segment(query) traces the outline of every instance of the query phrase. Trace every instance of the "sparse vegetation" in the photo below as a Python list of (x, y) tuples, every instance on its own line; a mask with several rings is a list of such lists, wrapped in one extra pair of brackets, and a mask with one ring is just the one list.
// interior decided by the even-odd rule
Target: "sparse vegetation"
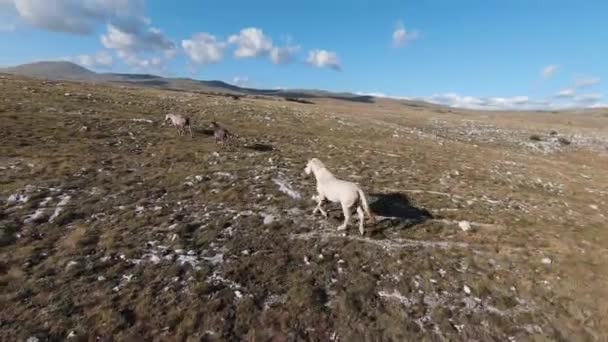
[[(8, 75), (0, 78), (0, 270), (0, 340), (63, 340), (72, 335), (84, 340), (314, 340), (318, 341), (395, 340), (606, 340), (607, 336), (608, 280), (603, 276), (608, 268), (606, 214), (608, 199), (607, 117), (601, 112), (575, 113), (479, 113), (461, 109), (451, 112), (436, 106), (379, 99), (374, 103), (317, 98), (314, 105), (245, 97), (236, 102), (228, 96), (213, 96), (111, 85), (32, 80)], [(341, 221), (341, 208), (328, 205), (330, 220), (312, 216), (314, 179), (303, 176), (304, 163), (313, 155), (322, 158), (339, 177), (359, 183), (370, 196), (370, 207), (383, 217), (361, 237), (354, 224), (342, 235), (334, 229)], [(206, 129), (213, 118), (203, 113), (212, 113), (241, 136), (238, 144), (222, 151)], [(192, 114), (194, 139), (177, 135), (171, 127), (160, 125), (168, 111)], [(551, 140), (534, 142), (533, 135), (557, 129), (571, 144)]]

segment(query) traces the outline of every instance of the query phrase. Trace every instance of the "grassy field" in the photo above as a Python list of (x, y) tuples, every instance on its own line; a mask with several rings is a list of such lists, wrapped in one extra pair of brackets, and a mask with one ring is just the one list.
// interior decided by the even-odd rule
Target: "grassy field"
[[(475, 112), (380, 99), (371, 104), (315, 98), (315, 104), (212, 96), (105, 85), (34, 80), (4, 75), (0, 83), (0, 340), (73, 340), (202, 341), (245, 340), (256, 341), (417, 341), (606, 341), (608, 335), (608, 111), (513, 113)], [(307, 159), (319, 157), (336, 176), (361, 184), (379, 221), (360, 236), (354, 222), (344, 234), (336, 231), (342, 216), (338, 205), (328, 205), (332, 217), (312, 216), (315, 181), (302, 173)], [(191, 115), (194, 126), (194, 138), (178, 136), (174, 128), (161, 124), (167, 111)], [(215, 145), (208, 128), (213, 119), (239, 135), (238, 141), (224, 149)]]

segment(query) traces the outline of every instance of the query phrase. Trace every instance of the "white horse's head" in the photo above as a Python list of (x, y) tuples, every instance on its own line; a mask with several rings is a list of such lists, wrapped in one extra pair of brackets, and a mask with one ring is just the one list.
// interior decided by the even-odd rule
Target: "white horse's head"
[(312, 172), (314, 172), (319, 169), (324, 167), (323, 163), (317, 158), (313, 158), (308, 161), (304, 170), (307, 175), (308, 175)]

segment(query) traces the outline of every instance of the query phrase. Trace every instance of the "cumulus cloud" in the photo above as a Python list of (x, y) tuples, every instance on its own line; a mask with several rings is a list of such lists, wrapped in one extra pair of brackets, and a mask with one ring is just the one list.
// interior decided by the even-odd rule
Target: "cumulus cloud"
[(240, 58), (247, 58), (256, 57), (268, 54), (273, 47), (272, 40), (265, 36), (261, 29), (253, 27), (241, 29), (239, 34), (230, 36), (227, 41), (231, 44), (235, 44), (237, 48), (234, 53), (235, 57)]
[[(566, 92), (567, 97), (560, 97), (557, 101), (537, 100), (533, 100), (526, 96), (504, 97), (486, 97), (462, 96), (454, 93), (438, 94), (426, 97), (407, 98), (413, 100), (419, 100), (444, 105), (455, 108), (460, 108), (484, 110), (544, 110), (567, 109), (594, 108), (602, 108), (606, 105), (600, 102), (603, 96), (597, 93), (580, 95), (575, 97), (573, 92), (571, 97), (569, 92)], [(568, 97), (571, 101), (562, 101)]]
[(583, 88), (592, 86), (596, 85), (600, 83), (600, 78), (598, 77), (588, 76), (584, 76), (578, 75), (580, 76), (576, 76), (574, 80), (574, 84), (575, 88)]
[(591, 93), (589, 94), (585, 94), (575, 97), (574, 100), (579, 103), (587, 104), (592, 103), (590, 104), (594, 104), (600, 101), (601, 100), (603, 96), (601, 94), (597, 93)]
[(576, 92), (577, 91), (573, 88), (566, 88), (568, 89), (564, 89), (558, 92), (553, 96), (556, 98), (571, 98), (575, 96)]
[(426, 101), (432, 103), (445, 105), (450, 107), (461, 108), (487, 110), (513, 110), (536, 109), (546, 107), (550, 104), (544, 101), (533, 101), (527, 96), (501, 97), (485, 97), (463, 96), (453, 93), (448, 93), (444, 94), (437, 94), (429, 97), (415, 98), (418, 100)]
[(51, 0), (3, 0), (6, 6), (22, 20), (29, 25), (46, 30), (78, 34), (87, 34), (92, 33), (97, 25), (111, 21), (125, 26), (135, 26), (145, 23), (147, 19), (143, 16), (144, 8), (144, 0)]
[(272, 63), (277, 64), (285, 64), (291, 62), (295, 53), (301, 48), (298, 46), (286, 46), (284, 47), (273, 47), (270, 52), (270, 56)]
[(544, 79), (547, 79), (554, 75), (557, 71), (558, 70), (558, 66), (556, 65), (547, 65), (549, 66), (546, 66), (541, 70), (541, 74)]
[(341, 70), (340, 62), (335, 52), (324, 50), (316, 49), (311, 51), (310, 51), (306, 62), (311, 65), (315, 67), (321, 68), (325, 67), (333, 69), (337, 71)]
[(165, 63), (174, 57), (177, 51), (174, 43), (164, 36), (162, 32), (155, 28), (142, 28), (136, 27), (129, 29), (125, 29), (108, 23), (106, 33), (101, 36), (101, 41), (103, 46), (109, 49), (115, 50), (118, 56), (129, 66), (135, 69), (142, 70), (150, 69), (157, 70), (162, 69)]
[(105, 48), (123, 51), (130, 51), (134, 52), (147, 51), (160, 51), (167, 52), (175, 49), (175, 44), (166, 38), (161, 31), (155, 28), (150, 28), (146, 30), (138, 30), (126, 31), (112, 24), (107, 24), (107, 32), (101, 36), (101, 41)]
[(402, 22), (398, 22), (392, 35), (392, 43), (394, 47), (401, 47), (406, 45), (407, 43), (416, 39), (419, 37), (419, 33), (416, 31), (407, 31), (404, 26)]
[(65, 59), (74, 62), (82, 66), (93, 69), (106, 69), (111, 68), (113, 62), (113, 58), (111, 54), (106, 51), (101, 51), (96, 54), (92, 55), (84, 54), (72, 57)]
[(222, 60), (226, 43), (218, 41), (215, 36), (207, 33), (198, 33), (188, 40), (182, 40), (182, 46), (189, 59), (195, 63), (204, 65), (216, 63)]
[(232, 83), (240, 87), (246, 86), (249, 82), (249, 78), (247, 77), (241, 77), (237, 76), (233, 78)]
[[(145, 5), (143, 0), (0, 0), (0, 5), (4, 4), (3, 12), (16, 16), (21, 21), (34, 27), (51, 31), (75, 34), (93, 34), (100, 25), (106, 25), (106, 31), (101, 37), (101, 43), (105, 48), (115, 51), (117, 56), (130, 66), (140, 69), (159, 66), (175, 56), (177, 52), (174, 43), (170, 40), (158, 29), (149, 26), (151, 21), (144, 15)], [(107, 56), (94, 56), (82, 55), (73, 58), (79, 63), (92, 65), (103, 66), (108, 60)]]
[(151, 71), (162, 72), (162, 71), (167, 60), (159, 56), (147, 56), (143, 57), (139, 54), (129, 51), (118, 50), (117, 54), (128, 66), (138, 71)]
[(392, 97), (385, 94), (386, 93), (378, 92), (357, 92), (354, 94), (362, 96), (371, 96), (381, 98), (395, 98), (397, 97)]

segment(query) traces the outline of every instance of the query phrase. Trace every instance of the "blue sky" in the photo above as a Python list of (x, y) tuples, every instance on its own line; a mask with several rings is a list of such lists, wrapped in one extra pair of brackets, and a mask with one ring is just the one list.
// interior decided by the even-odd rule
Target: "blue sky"
[(456, 0), (380, 1), (363, 0), (255, 1), (219, 0), (207, 1), (185, 0), (0, 0), (0, 44), (5, 47), (0, 55), (0, 65), (12, 65), (39, 60), (69, 59), (98, 71), (117, 72), (141, 72), (219, 80), (260, 88), (310, 88), (380, 94), (396, 97), (418, 98), (454, 106), (477, 108), (534, 108), (597, 107), (608, 103), (608, 65), (608, 1), (522, 0)]

